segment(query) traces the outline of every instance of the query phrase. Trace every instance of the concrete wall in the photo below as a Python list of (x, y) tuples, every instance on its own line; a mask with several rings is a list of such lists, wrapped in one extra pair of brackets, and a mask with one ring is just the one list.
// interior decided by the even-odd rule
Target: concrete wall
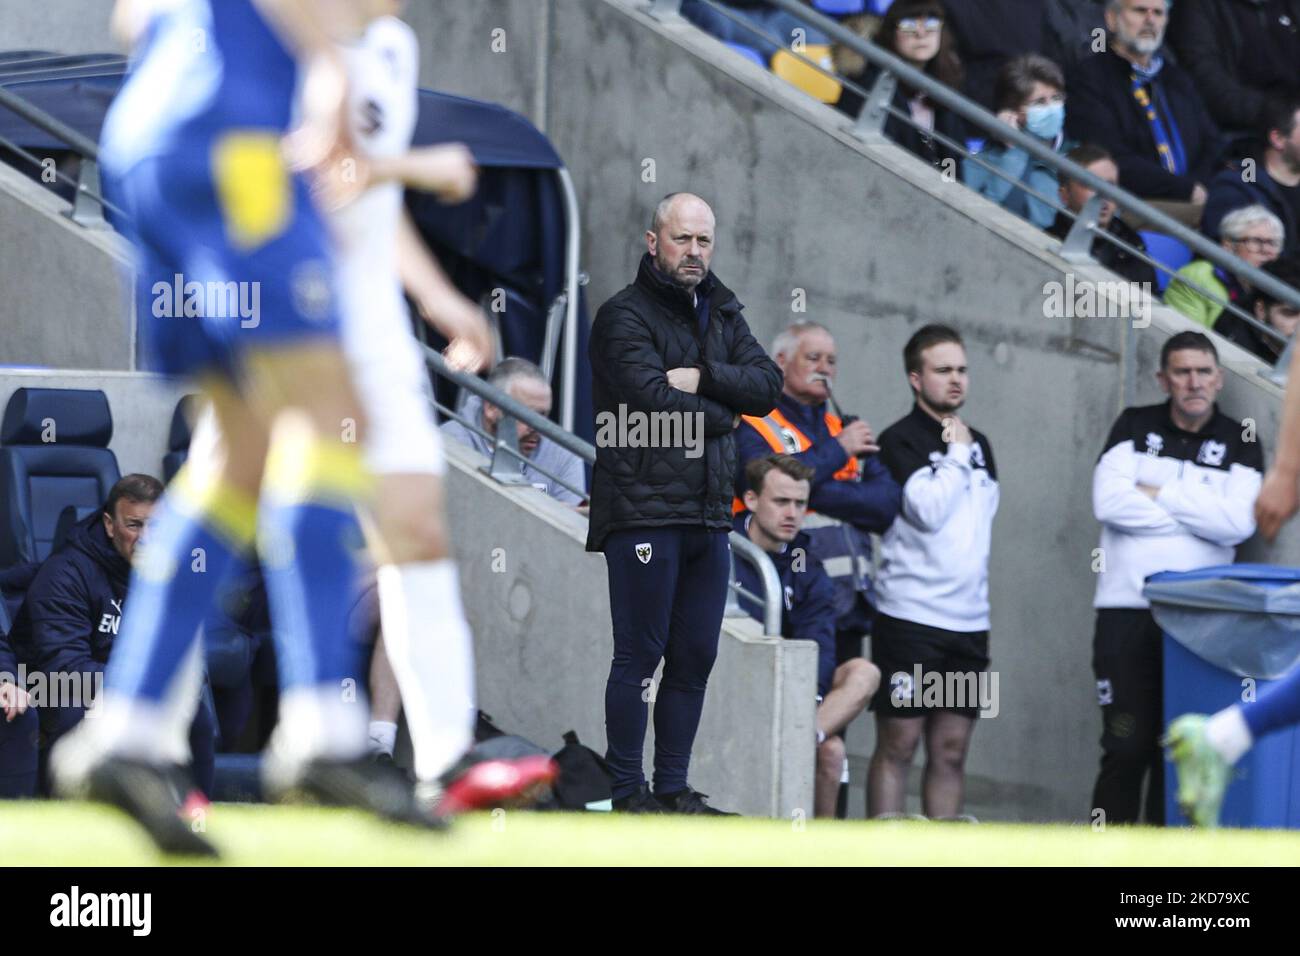
[(40, 49), (67, 54), (118, 50), (118, 45), (110, 35), (109, 22), (113, 6), (112, 0), (41, 0), (37, 4), (25, 0), (0, 0), (0, 50)]
[[(597, 304), (632, 278), (653, 202), (669, 191), (688, 188), (709, 198), (719, 217), (715, 270), (740, 296), (755, 332), (766, 342), (791, 319), (809, 317), (832, 328), (842, 357), (837, 390), (845, 406), (881, 428), (906, 412), (911, 402), (901, 367), (901, 346), (917, 327), (933, 320), (954, 324), (966, 335), (973, 379), (969, 418), (992, 438), (1003, 489), (991, 563), (993, 665), (1000, 675), (1000, 716), (979, 723), (969, 761), (968, 807), (980, 816), (1016, 819), (1087, 819), (1101, 733), (1090, 668), (1093, 578), (1090, 557), (1099, 535), (1090, 507), (1090, 473), (1109, 426), (1123, 405), (1125, 373), (1138, 376), (1137, 401), (1156, 401), (1153, 359), (1167, 336), (1187, 325), (1162, 309), (1128, 356), (1123, 320), (1050, 318), (1045, 307), (1048, 283), (1109, 277), (1099, 269), (1071, 266), (1055, 256), (1056, 243), (888, 144), (866, 146), (843, 130), (848, 120), (725, 50), (687, 24), (653, 22), (635, 0), (554, 0), (548, 29), (545, 129), (571, 168), (583, 205), (583, 267), (591, 274), (590, 301)], [(1266, 446), (1274, 441), (1278, 391), (1257, 378), (1258, 363), (1227, 346), (1229, 374), (1221, 405), (1231, 414), (1256, 417)], [(865, 718), (850, 731), (855, 812), (861, 812), (864, 762), (874, 741)], [(1300, 530), (1292, 527), (1272, 550), (1251, 542), (1242, 555), (1281, 562), (1300, 561)], [(485, 96), (499, 75), (452, 75), (431, 63), (430, 82), (480, 82)], [(798, 297), (807, 302), (805, 314), (791, 311)]]
[[(468, 617), (475, 634), (479, 704), (504, 729), (522, 734), (551, 750), (562, 746), (562, 734), (573, 728), (584, 744), (604, 753), (604, 688), (613, 649), (604, 556), (583, 551), (587, 519), (533, 489), (500, 486), (477, 470), (487, 459), (460, 445), (449, 445), (448, 499), (452, 532)], [(813, 643), (764, 639), (757, 624), (746, 618), (725, 622), (718, 659), (708, 693), (691, 770), (691, 784), (712, 796), (715, 805), (750, 814), (811, 815), (816, 657)], [(646, 774), (652, 774), (653, 704), (646, 748)]]
[(56, 371), (2, 368), (0, 372), (0, 410), (4, 407), (15, 390), (22, 387), (51, 388), (100, 389), (106, 393), (113, 420), (113, 432), (109, 447), (115, 454), (122, 473), (141, 472), (162, 478), (162, 459), (165, 453), (173, 411), (181, 396), (191, 390), (160, 377), (139, 373), (80, 371)]
[(61, 214), (70, 206), (43, 186), (0, 163), (0, 287), (5, 290), (0, 302), (0, 365), (29, 365), (84, 369), (134, 369), (134, 322), (129, 319), (127, 283), (128, 246), (114, 231), (82, 228)]

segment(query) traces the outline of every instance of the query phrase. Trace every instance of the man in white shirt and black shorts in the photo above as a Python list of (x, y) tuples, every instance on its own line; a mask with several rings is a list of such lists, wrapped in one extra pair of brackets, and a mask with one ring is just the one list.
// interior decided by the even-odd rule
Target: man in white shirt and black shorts
[(946, 326), (929, 324), (916, 332), (904, 347), (904, 363), (916, 403), (910, 413), (881, 433), (880, 457), (902, 489), (902, 509), (882, 540), (881, 567), (876, 580), (878, 616), (871, 635), (872, 659), (881, 672), (881, 687), (871, 703), (877, 719), (877, 743), (868, 776), (868, 816), (894, 816), (904, 812), (907, 776), (918, 742), (925, 736), (927, 760), (921, 788), (923, 814), (934, 819), (960, 818), (964, 791), (964, 760), (983, 697), (984, 677), (989, 661), (988, 561), (992, 522), (998, 506), (999, 488), (990, 443), (958, 416), (968, 392), (967, 359), (960, 333)]

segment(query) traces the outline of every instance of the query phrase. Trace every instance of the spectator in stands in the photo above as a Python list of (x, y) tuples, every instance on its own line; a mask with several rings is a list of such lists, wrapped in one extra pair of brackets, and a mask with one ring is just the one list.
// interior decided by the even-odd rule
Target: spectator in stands
[(1261, 157), (1220, 172), (1210, 181), (1202, 231), (1212, 239), (1219, 240), (1221, 222), (1227, 213), (1249, 205), (1262, 204), (1282, 221), (1286, 237), (1283, 256), (1300, 254), (1300, 98), (1271, 104), (1266, 108), (1266, 120), (1262, 127), (1264, 144)]
[(945, 0), (958, 53), (966, 70), (964, 93), (992, 111), (998, 110), (996, 92), (997, 76), (1009, 60), (1029, 54), (1040, 54), (1068, 68), (1095, 52), (1097, 31), (1104, 30), (1104, 0)]
[[(605, 689), (606, 732), (614, 809), (619, 812), (718, 814), (687, 781), (689, 760), (717, 650), (728, 587), (735, 451), (733, 433), (740, 414), (765, 414), (779, 399), (782, 373), (750, 333), (740, 303), (711, 270), (716, 222), (710, 206), (692, 193), (667, 195), (655, 208), (635, 281), (603, 303), (592, 324), (589, 347), (595, 420), (653, 416), (678, 424), (676, 440), (648, 442), (644, 427), (633, 426), (603, 437), (598, 427), (587, 549), (605, 553), (615, 649)], [(645, 781), (643, 748), (651, 696), (655, 702), (655, 787), (652, 795)], [(646, 694), (662, 659), (665, 668), (656, 693)]]
[(773, 345), (771, 354), (783, 372), (783, 390), (776, 406), (766, 416), (745, 416), (736, 432), (737, 462), (735, 512), (742, 511), (749, 463), (775, 453), (785, 453), (814, 468), (809, 509), (816, 512), (808, 527), (815, 557), (835, 586), (837, 663), (861, 656), (863, 638), (870, 630), (874, 613), (874, 597), (870, 575), (872, 548), (869, 534), (884, 532), (893, 521), (900, 507), (900, 487), (879, 459), (873, 428), (861, 417), (845, 422), (827, 408), (838, 366), (835, 341), (826, 328), (814, 322), (798, 322), (781, 331)]
[[(882, 20), (874, 42), (937, 81), (956, 90), (961, 88), (963, 70), (946, 23), (946, 9), (939, 0), (896, 0)], [(922, 93), (899, 83), (891, 103), (896, 113), (911, 117), (911, 124), (891, 113), (885, 121), (884, 132), (887, 137), (909, 151), (935, 165), (942, 165), (949, 159), (954, 171), (961, 154), (936, 139), (936, 133), (963, 145), (968, 129), (960, 117), (934, 102)], [(847, 86), (836, 107), (851, 116), (857, 116), (865, 100)], [(878, 71), (862, 60), (861, 72), (848, 77), (868, 91), (878, 78)]]
[[(1064, 134), (1065, 108), (1064, 79), (1059, 66), (1039, 54), (1027, 54), (1008, 61), (998, 74), (996, 90), (997, 116), (1005, 124), (1034, 137), (1060, 155), (1066, 153), (1071, 146)], [(978, 160), (969, 157), (963, 164), (964, 181), (987, 198), (1044, 230), (1052, 225), (1057, 213), (1057, 208), (1016, 186), (1019, 182), (1040, 195), (1053, 198), (1060, 189), (1055, 169), (1021, 149), (1008, 143), (996, 143), (978, 153)], [(980, 161), (991, 165), (1005, 175), (989, 171)]]
[[(814, 641), (818, 648), (817, 706), (816, 715), (817, 746), (814, 807), (816, 817), (834, 817), (846, 754), (842, 731), (862, 712), (879, 685), (879, 669), (860, 656), (837, 662), (835, 589), (818, 561), (808, 559), (813, 545), (802, 529), (816, 469), (791, 455), (773, 454), (751, 460), (746, 467), (745, 511), (735, 517), (735, 531), (746, 536), (766, 552), (776, 566), (783, 590), (782, 637)], [(747, 592), (760, 597), (764, 593), (758, 572), (746, 561), (736, 561), (736, 579)], [(763, 606), (742, 596), (739, 603), (754, 617), (762, 621)]]
[(953, 818), (961, 814), (964, 790), (964, 764), (977, 713), (996, 706), (985, 675), (989, 662), (988, 565), (992, 523), (1000, 500), (997, 473), (989, 441), (959, 417), (968, 388), (967, 359), (960, 334), (944, 325), (926, 325), (905, 344), (904, 362), (915, 403), (910, 413), (884, 431), (880, 438), (881, 458), (902, 488), (902, 511), (883, 538), (881, 567), (876, 581), (878, 614), (872, 637), (872, 658), (885, 682), (872, 700), (878, 731), (868, 779), (868, 812), (872, 817), (903, 812), (907, 777), (918, 744), (925, 736), (927, 761), (922, 783), (922, 810), (931, 818)]
[(1168, 400), (1162, 404), (1124, 409), (1112, 428), (1093, 475), (1092, 496), (1095, 517), (1102, 525), (1095, 599), (1096, 615), (1093, 655), (1098, 700), (1103, 716), (1102, 755), (1092, 806), (1104, 812), (1104, 824), (1136, 823), (1143, 816), (1140, 796), (1146, 777), (1145, 821), (1151, 824), (1164, 823), (1164, 766), (1158, 741), (1162, 726), (1162, 634), (1142, 593), (1146, 577), (1159, 571), (1181, 571), (1233, 562), (1235, 547), (1255, 532), (1254, 503), (1261, 487), (1263, 459), (1260, 442), (1246, 437), (1241, 423), (1220, 412), (1215, 401), (1224, 381), (1216, 350), (1206, 334), (1184, 331), (1170, 338), (1162, 348), (1157, 379)]
[(1226, 131), (1253, 134), (1266, 119), (1271, 101), (1300, 98), (1300, 0), (1197, 0), (1175, 4), (1170, 14), (1169, 41), (1184, 68), (1192, 76), (1213, 119)]
[[(585, 496), (569, 488), (585, 489), (585, 471), (582, 459), (543, 436), (535, 428), (516, 420), (515, 425), (519, 450), (528, 461), (519, 463), (520, 472), (535, 487), (561, 502), (577, 506), (583, 503)], [(549, 415), (552, 403), (552, 389), (541, 369), (526, 359), (512, 357), (503, 360), (489, 373), (488, 382), (541, 416)], [(491, 458), (498, 428), (504, 414), (499, 407), (482, 401), (478, 396), (469, 395), (460, 413), (490, 437), (484, 435), (453, 420), (445, 423), (440, 427), (446, 435)]]
[(35, 796), (37, 791), (39, 722), (36, 710), (31, 704), (28, 692), (21, 682), (18, 661), (5, 633), (0, 633), (0, 800)]
[[(1089, 252), (1097, 262), (1131, 282), (1141, 284), (1148, 289), (1156, 288), (1156, 275), (1154, 267), (1121, 247), (1094, 234)], [(1108, 152), (1095, 144), (1082, 144), (1066, 154), (1069, 160), (1108, 183), (1118, 184), (1118, 168)], [(1105, 199), (1098, 216), (1098, 228), (1139, 251), (1146, 252), (1146, 246), (1141, 236), (1123, 221), (1115, 203)], [(1061, 202), (1074, 216), (1078, 216), (1096, 191), (1078, 181), (1067, 178), (1062, 180), (1059, 191)], [(1064, 241), (1075, 220), (1059, 211), (1048, 232)]]
[(804, 44), (829, 44), (829, 38), (791, 14), (773, 6), (765, 0), (722, 0), (719, 5), (730, 8), (731, 17), (701, 0), (683, 0), (681, 11), (683, 17), (724, 42), (739, 44), (756, 49), (765, 62), (769, 63), (779, 48), (791, 48), (796, 39), (801, 38)]
[[(1282, 335), (1280, 339), (1267, 334), (1237, 317), (1225, 312), (1217, 321), (1214, 330), (1252, 353), (1269, 364), (1275, 364), (1289, 339), (1293, 337), (1300, 322), (1300, 308), (1283, 301), (1261, 289), (1254, 294), (1252, 307), (1255, 319)], [(1300, 262), (1293, 258), (1279, 258), (1263, 267), (1266, 273), (1295, 289), (1300, 289)]]
[(1109, 149), (1118, 166), (1123, 187), (1195, 229), (1207, 196), (1205, 185), (1216, 171), (1221, 149), (1220, 136), (1189, 76), (1161, 55), (1167, 12), (1166, 0), (1108, 0), (1105, 17), (1110, 36), (1107, 50), (1085, 60), (1070, 73), (1066, 85), (1071, 100), (1066, 131), (1079, 142), (1095, 142)]
[[(1224, 309), (1224, 302), (1230, 302), (1248, 310), (1251, 290), (1249, 282), (1205, 259), (1197, 259), (1180, 269), (1163, 296), (1166, 304), (1209, 329), (1213, 328)], [(1251, 266), (1260, 267), (1278, 258), (1285, 241), (1285, 233), (1281, 220), (1261, 204), (1238, 209), (1226, 215), (1220, 225), (1222, 247)], [(1193, 283), (1213, 296), (1209, 297), (1193, 287)]]
[[(150, 475), (129, 474), (115, 483), (103, 508), (76, 525), (66, 545), (44, 562), (28, 589), (11, 634), (16, 651), (31, 670), (45, 673), (47, 687), (77, 685), (78, 691), (67, 698), (42, 703), (39, 709), (43, 755), (61, 736), (82, 720), (88, 703), (83, 690), (97, 691), (118, 631), (131, 571), (131, 562), (163, 485)], [(215, 728), (207, 707), (198, 706), (190, 737), (196, 781), (204, 792), (211, 794)]]

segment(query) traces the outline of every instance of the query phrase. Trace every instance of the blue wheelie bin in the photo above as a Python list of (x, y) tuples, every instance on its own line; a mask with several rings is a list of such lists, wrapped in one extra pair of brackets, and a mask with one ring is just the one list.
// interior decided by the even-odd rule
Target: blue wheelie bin
[[(1144, 592), (1156, 621), (1164, 633), (1164, 724), (1186, 712), (1212, 713), (1237, 702), (1248, 707), (1268, 685), (1300, 663), (1300, 568), (1237, 563), (1185, 572), (1164, 572), (1148, 577)], [(1227, 791), (1220, 819), (1223, 826), (1300, 828), (1300, 730), (1292, 728), (1263, 738), (1235, 767), (1234, 778)], [(1176, 803), (1176, 776), (1172, 763), (1166, 763), (1166, 817), (1168, 825), (1187, 825)]]

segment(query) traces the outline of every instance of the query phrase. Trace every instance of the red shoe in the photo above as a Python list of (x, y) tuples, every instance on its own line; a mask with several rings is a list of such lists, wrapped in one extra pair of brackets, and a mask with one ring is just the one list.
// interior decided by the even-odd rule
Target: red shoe
[(544, 795), (558, 775), (559, 768), (554, 760), (542, 754), (510, 759), (478, 758), (467, 754), (434, 783), (418, 785), (419, 798), (438, 816), (447, 817), (474, 810), (502, 807), (518, 807), (531, 805)]

